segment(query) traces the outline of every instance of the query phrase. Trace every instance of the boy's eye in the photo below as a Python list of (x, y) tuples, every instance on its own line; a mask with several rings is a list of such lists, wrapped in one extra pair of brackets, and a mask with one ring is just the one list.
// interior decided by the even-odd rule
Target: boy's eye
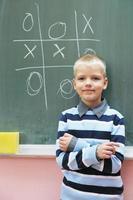
[(79, 77), (76, 79), (81, 81), (85, 79), (85, 77)]
[(100, 77), (94, 76), (96, 77), (92, 77), (92, 80), (96, 81), (100, 80)]

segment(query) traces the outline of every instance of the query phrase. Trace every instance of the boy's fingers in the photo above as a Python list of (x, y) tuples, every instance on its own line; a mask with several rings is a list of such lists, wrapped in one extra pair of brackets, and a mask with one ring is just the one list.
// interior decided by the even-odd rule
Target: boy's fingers
[(119, 147), (120, 145), (118, 143), (114, 142), (109, 142), (114, 146)]
[(65, 138), (61, 137), (59, 138), (59, 142), (63, 141), (64, 139)]
[(119, 145), (117, 144), (113, 145), (115, 144), (111, 144), (111, 146), (108, 146), (107, 151), (111, 151), (114, 155), (118, 146), (119, 148)]
[(109, 142), (108, 144), (107, 142), (107, 146), (119, 147), (120, 145), (117, 143), (113, 142)]
[(65, 132), (64, 137), (70, 137), (71, 136), (72, 138), (72, 135), (68, 133), (66, 133)]

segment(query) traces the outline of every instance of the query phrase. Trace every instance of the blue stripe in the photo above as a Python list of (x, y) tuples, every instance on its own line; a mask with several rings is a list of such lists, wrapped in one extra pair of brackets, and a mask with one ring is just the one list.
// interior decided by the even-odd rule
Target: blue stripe
[[(96, 131), (90, 130), (86, 131), (82, 130), (69, 130), (66, 132), (78, 138), (89, 138), (100, 139), (104, 139), (111, 140), (111, 133), (106, 131), (107, 132), (101, 131)], [(57, 136), (57, 140), (58, 139), (64, 135), (64, 133), (67, 133), (64, 131), (59, 131)]]
[(81, 184), (69, 181), (64, 177), (63, 182), (66, 185), (77, 190), (85, 192), (89, 192), (102, 194), (113, 195), (120, 195), (123, 191), (123, 186), (119, 187), (109, 187), (105, 186), (107, 187), (102, 186), (86, 185)]
[[(66, 131), (58, 131), (57, 138), (58, 139), (63, 136), (66, 132)], [(67, 131), (67, 132), (68, 132), (69, 131)]]
[(116, 114), (114, 120), (114, 125), (124, 125), (125, 123), (124, 122), (124, 118), (122, 118), (120, 119)]
[(69, 157), (69, 153), (65, 153), (63, 158), (62, 165), (64, 169), (69, 170), (68, 163)]
[(87, 114), (82, 116), (81, 118), (78, 114), (75, 114), (75, 115), (68, 113), (70, 114), (66, 113), (65, 115), (61, 115), (63, 116), (59, 119), (62, 121), (67, 122), (67, 119), (74, 121), (89, 120), (95, 120), (108, 122), (113, 121), (114, 125), (124, 125), (124, 119), (122, 118), (120, 118), (116, 115), (108, 115), (110, 116), (106, 115), (103, 115), (99, 118), (98, 119), (96, 115), (87, 115)]
[(115, 142), (119, 142), (120, 143), (125, 144), (125, 137), (121, 135), (111, 135), (111, 141)]
[(86, 168), (86, 167), (82, 161), (82, 150), (80, 150), (77, 155), (76, 157), (76, 161), (79, 169), (80, 169), (83, 168), (81, 169), (85, 168)]
[(112, 170), (112, 160), (110, 159), (104, 159), (104, 166), (103, 173), (111, 174)]
[(59, 119), (60, 121), (67, 122), (67, 120), (66, 115), (64, 115), (62, 114)]
[(60, 154), (61, 153), (63, 152), (59, 149), (57, 149), (56, 152), (56, 156), (57, 158)]
[(87, 168), (81, 169), (76, 171), (77, 173), (89, 175), (105, 176), (114, 176), (112, 177), (116, 176), (120, 176), (120, 171), (116, 173), (112, 173), (114, 174), (110, 173), (112, 174), (106, 172), (106, 171), (103, 172), (102, 170), (102, 172), (95, 169), (91, 167), (89, 167)]
[[(111, 132), (97, 131), (93, 131), (87, 130), (89, 131), (85, 131), (79, 130), (81, 131), (75, 130), (68, 130), (67, 133), (68, 133), (78, 138), (90, 138), (101, 139), (105, 139), (115, 142), (119, 142), (123, 144), (125, 144), (125, 137), (121, 135), (111, 135)], [(57, 136), (57, 140), (58, 139), (63, 136), (66, 132), (66, 131), (59, 131)]]
[(115, 155), (122, 163), (124, 159), (124, 157), (121, 153), (117, 152), (116, 151)]
[(70, 130), (67, 132), (74, 136), (78, 138), (88, 138), (101, 139), (105, 139), (110, 140), (111, 138), (111, 133), (109, 132), (99, 131), (87, 130), (89, 131), (79, 130)]

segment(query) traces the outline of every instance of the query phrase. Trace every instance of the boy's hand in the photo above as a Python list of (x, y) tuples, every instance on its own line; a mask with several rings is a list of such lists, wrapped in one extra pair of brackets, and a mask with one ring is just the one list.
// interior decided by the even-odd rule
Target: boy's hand
[(117, 146), (118, 148), (119, 146), (119, 144), (114, 142), (107, 142), (109, 143), (104, 143), (99, 145), (97, 148), (96, 154), (99, 159), (107, 159), (111, 158), (112, 155), (115, 154)]
[(61, 137), (59, 139), (59, 146), (62, 151), (66, 152), (68, 148), (68, 146), (73, 136), (70, 134), (66, 133)]

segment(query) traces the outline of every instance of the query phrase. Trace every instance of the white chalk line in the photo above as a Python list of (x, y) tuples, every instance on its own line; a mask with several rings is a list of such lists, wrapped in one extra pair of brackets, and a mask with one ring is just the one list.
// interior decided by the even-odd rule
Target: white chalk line
[(44, 95), (45, 101), (46, 111), (48, 108), (47, 96), (46, 81), (45, 67), (44, 52), (42, 38), (41, 28), (39, 14), (39, 5), (36, 3), (35, 2), (37, 9), (37, 15), (38, 21), (39, 31), (40, 39), (41, 49), (42, 57), (43, 71), (43, 84), (44, 88), (43, 86), (44, 90)]
[[(71, 38), (69, 39), (41, 39), (42, 42), (48, 42), (63, 41), (68, 41), (66, 42), (71, 41), (69, 42), (73, 41), (77, 41), (77, 39), (75, 38)], [(14, 39), (13, 42), (40, 42), (40, 39)], [(78, 41), (89, 41), (96, 42), (100, 42), (101, 40), (93, 38), (78, 38)]]
[(78, 32), (78, 28), (77, 17), (77, 13), (75, 9), (75, 29), (76, 37), (77, 49), (78, 53), (78, 57), (80, 57), (80, 51), (79, 42), (78, 37), (79, 39)]
[[(34, 69), (41, 69), (44, 67), (42, 66), (33, 66), (31, 67), (20, 67), (15, 70), (18, 71), (27, 70)], [(49, 69), (50, 68), (54, 69), (55, 68), (72, 68), (73, 65), (59, 65), (57, 66), (45, 66), (45, 68)]]

